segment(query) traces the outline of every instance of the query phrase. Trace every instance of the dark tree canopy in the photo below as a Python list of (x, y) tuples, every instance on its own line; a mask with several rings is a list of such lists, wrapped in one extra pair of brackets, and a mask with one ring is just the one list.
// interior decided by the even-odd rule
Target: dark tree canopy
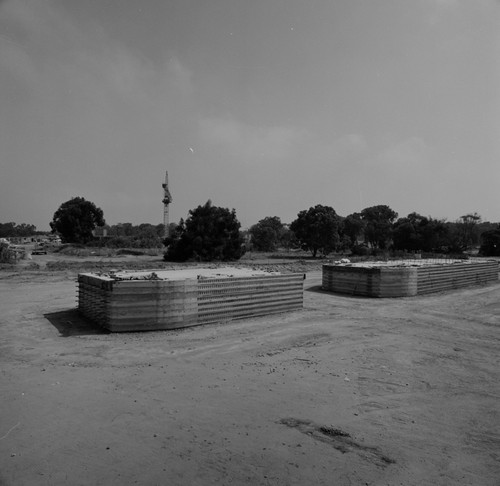
[(343, 223), (343, 233), (349, 240), (352, 247), (357, 244), (358, 237), (363, 236), (365, 224), (362, 218), (360, 213), (353, 213), (344, 218)]
[(458, 236), (460, 240), (460, 245), (462, 250), (467, 250), (471, 248), (479, 242), (479, 236), (478, 225), (481, 221), (481, 216), (477, 213), (470, 213), (460, 217), (456, 224), (458, 232)]
[(405, 218), (400, 218), (394, 223), (393, 232), (393, 240), (394, 248), (398, 250), (417, 251), (424, 251), (428, 252), (441, 250), (448, 245), (449, 239), (449, 229), (445, 222), (431, 218), (424, 217), (415, 212), (410, 214)]
[(256, 224), (251, 227), (249, 231), (252, 238), (251, 242), (254, 249), (258, 251), (274, 251), (279, 245), (281, 241), (281, 238), (284, 232), (284, 227), (279, 217), (275, 216), (273, 217), (267, 217), (261, 220)]
[(10, 222), (6, 223), (0, 223), (0, 237), (4, 238), (7, 237), (26, 237), (34, 235), (37, 231), (35, 226), (30, 224), (20, 223), (22, 224), (17, 224), (14, 222)]
[(134, 225), (130, 223), (118, 223), (118, 224), (105, 227), (107, 233), (105, 238), (99, 241), (100, 246), (126, 248), (159, 248), (163, 246), (164, 232), (164, 224), (159, 224), (155, 225), (148, 223), (142, 223), (138, 225)]
[(148, 239), (162, 238), (164, 234), (164, 224), (159, 224), (155, 225), (148, 223), (142, 223), (138, 225), (134, 225), (130, 223), (118, 223), (118, 224), (107, 227), (107, 235), (113, 237), (134, 237)]
[(317, 205), (306, 210), (299, 212), (296, 220), (291, 223), (291, 228), (304, 250), (310, 251), (315, 258), (318, 251), (323, 255), (327, 255), (336, 249), (340, 241), (339, 232), (341, 224), (340, 218), (332, 207)]
[(73, 243), (85, 243), (89, 241), (93, 238), (92, 231), (98, 226), (104, 226), (105, 222), (103, 216), (103, 211), (92, 202), (88, 201), (81, 197), (75, 197), (62, 204), (54, 214), (52, 222), (50, 224), (52, 231), (60, 234), (64, 242)]
[(371, 244), (375, 248), (386, 249), (392, 236), (392, 226), (398, 214), (386, 205), (379, 205), (366, 208), (361, 211), (361, 217), (365, 224), (365, 240)]
[(168, 247), (164, 257), (168, 261), (184, 261), (188, 260), (205, 261), (222, 261), (237, 260), (244, 254), (243, 239), (240, 234), (240, 224), (236, 217), (236, 211), (214, 206), (209, 201), (204, 205), (189, 211), (189, 216), (185, 222), (181, 219), (173, 235), (166, 239), (165, 243)]
[(491, 230), (486, 231), (481, 234), (481, 239), (482, 243), (479, 251), (480, 255), (485, 256), (500, 256), (500, 223), (497, 229)]

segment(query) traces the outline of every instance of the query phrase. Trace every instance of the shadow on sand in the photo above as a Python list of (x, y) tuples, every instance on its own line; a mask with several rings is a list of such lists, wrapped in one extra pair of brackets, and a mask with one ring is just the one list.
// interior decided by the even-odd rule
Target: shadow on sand
[(304, 291), (309, 292), (322, 293), (327, 294), (331, 294), (331, 292), (323, 290), (322, 286), (320, 285), (313, 285), (309, 287), (304, 286)]
[(66, 337), (86, 335), (109, 334), (109, 331), (92, 322), (81, 315), (76, 308), (67, 310), (44, 314), (44, 316), (59, 332), (62, 337)]
[(374, 297), (370, 297), (350, 294), (346, 293), (335, 292), (330, 290), (324, 290), (321, 285), (315, 285), (304, 288), (304, 292), (310, 292), (327, 295), (345, 298), (361, 300), (365, 300), (374, 299)]

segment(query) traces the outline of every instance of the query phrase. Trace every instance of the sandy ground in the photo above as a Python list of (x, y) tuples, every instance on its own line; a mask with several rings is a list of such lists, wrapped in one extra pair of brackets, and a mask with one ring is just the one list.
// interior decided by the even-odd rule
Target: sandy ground
[(0, 485), (371, 485), (496, 485), (500, 484), (500, 284), (422, 297), (397, 299), (369, 299), (335, 295), (320, 291), (320, 272), (309, 273), (305, 282), (305, 306), (300, 312), (169, 332), (109, 334), (83, 320), (76, 311), (75, 273), (42, 271), (0, 272)]

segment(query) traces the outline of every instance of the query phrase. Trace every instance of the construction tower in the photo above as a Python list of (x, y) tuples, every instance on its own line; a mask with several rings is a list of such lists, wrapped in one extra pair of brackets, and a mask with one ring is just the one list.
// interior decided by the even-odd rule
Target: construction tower
[(166, 171), (165, 177), (165, 181), (162, 185), (164, 194), (163, 196), (164, 214), (163, 222), (164, 226), (164, 233), (165, 237), (169, 237), (169, 205), (172, 201), (172, 197), (169, 190), (168, 185), (168, 171)]

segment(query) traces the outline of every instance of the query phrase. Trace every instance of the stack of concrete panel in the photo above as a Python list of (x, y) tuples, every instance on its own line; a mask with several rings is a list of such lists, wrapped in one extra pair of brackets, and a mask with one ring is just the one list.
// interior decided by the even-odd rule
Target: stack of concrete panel
[(108, 312), (107, 305), (107, 296), (113, 285), (113, 279), (103, 276), (97, 279), (91, 274), (82, 274), (78, 276), (78, 307), (81, 312), (90, 319), (96, 322), (104, 323)]
[(411, 271), (414, 269), (395, 267), (379, 267), (375, 266), (369, 267), (342, 265), (323, 265), (322, 284), (323, 289), (335, 292), (361, 296), (384, 297), (398, 297), (412, 295), (416, 295), (417, 290), (416, 271)]
[(110, 275), (80, 274), (78, 278), (79, 294), (79, 309), (85, 316), (109, 330), (115, 331), (164, 330), (264, 315), (301, 309), (303, 305), (303, 274), (280, 274), (242, 269), (198, 269), (183, 271), (135, 272)]
[(417, 264), (407, 264), (400, 262), (353, 264), (331, 264), (323, 266), (322, 285), (323, 289), (335, 292), (361, 296), (382, 297), (398, 297), (411, 296), (454, 289), (477, 284), (484, 284), (498, 280), (498, 263), (494, 261), (471, 261), (463, 262), (459, 261), (444, 263), (436, 263), (431, 260), (422, 260)]

